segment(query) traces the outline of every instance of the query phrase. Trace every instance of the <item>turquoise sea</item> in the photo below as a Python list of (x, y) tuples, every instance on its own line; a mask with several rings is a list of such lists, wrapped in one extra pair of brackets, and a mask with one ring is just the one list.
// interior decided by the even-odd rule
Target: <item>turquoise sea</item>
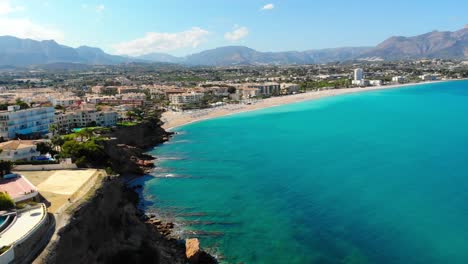
[(151, 153), (161, 158), (154, 176), (142, 179), (147, 209), (155, 208), (172, 216), (183, 226), (185, 236), (201, 236), (202, 246), (220, 255), (225, 263), (413, 263), (418, 264), (439, 263), (468, 264), (468, 81), (455, 81), (388, 90), (363, 92), (288, 105), (225, 117), (192, 124), (177, 129), (178, 134), (168, 143), (154, 149)]

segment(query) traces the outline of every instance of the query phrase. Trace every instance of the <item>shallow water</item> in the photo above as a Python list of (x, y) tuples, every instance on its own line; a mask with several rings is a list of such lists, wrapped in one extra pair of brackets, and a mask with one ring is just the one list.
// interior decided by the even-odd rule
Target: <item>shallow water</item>
[(468, 263), (468, 81), (431, 84), (414, 87), (352, 94), (283, 106), (195, 123), (178, 129), (180, 133), (170, 142), (153, 150), (152, 154), (162, 157), (155, 175), (164, 177), (144, 180), (144, 194), (151, 203), (147, 206), (170, 213), (185, 225), (185, 229), (202, 235), (202, 246), (224, 256), (224, 262), (232, 263)]

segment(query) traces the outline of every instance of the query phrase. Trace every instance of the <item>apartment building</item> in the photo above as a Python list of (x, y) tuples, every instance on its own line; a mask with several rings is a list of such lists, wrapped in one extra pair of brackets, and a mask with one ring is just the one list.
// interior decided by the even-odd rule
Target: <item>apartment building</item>
[(257, 83), (243, 84), (242, 86), (249, 88), (259, 89), (260, 94), (263, 95), (267, 96), (274, 95), (279, 95), (280, 93), (281, 88), (279, 83), (271, 82), (267, 83)]
[(280, 85), (281, 89), (281, 94), (284, 95), (293, 94), (299, 92), (300, 87), (299, 86), (298, 84), (290, 83), (284, 83)]
[(55, 124), (58, 130), (65, 132), (69, 131), (75, 128), (79, 128), (91, 126), (97, 126), (108, 127), (116, 125), (119, 117), (117, 112), (113, 111), (82, 110), (78, 111), (59, 113), (55, 116)]
[(55, 111), (53, 107), (47, 107), (33, 108), (21, 110), (19, 106), (15, 105), (13, 106), (9, 106), (7, 111), (0, 111), (0, 137), (7, 139), (12, 139), (18, 136), (37, 136), (47, 134), (49, 131), (49, 127), (54, 121), (54, 115)]
[(59, 105), (65, 107), (67, 107), (79, 104), (81, 101), (82, 100), (78, 97), (70, 97), (66, 98), (51, 98), (50, 101), (54, 107)]
[(261, 95), (260, 90), (261, 89), (256, 88), (240, 87), (236, 89), (236, 94), (243, 99), (247, 99), (260, 96)]
[(205, 94), (201, 93), (192, 92), (192, 93), (172, 94), (168, 95), (170, 101), (172, 105), (177, 106), (179, 106), (193, 103), (197, 103), (201, 101)]

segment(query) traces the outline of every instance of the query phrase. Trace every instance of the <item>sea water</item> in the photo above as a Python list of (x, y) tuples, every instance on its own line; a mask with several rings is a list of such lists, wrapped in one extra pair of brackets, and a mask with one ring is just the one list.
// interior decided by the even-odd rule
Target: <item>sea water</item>
[(185, 237), (200, 237), (202, 246), (221, 257), (224, 263), (365, 263), (468, 263), (468, 81), (455, 81), (411, 87), (356, 93), (277, 107), (194, 123), (177, 129), (178, 134), (169, 142), (150, 152), (160, 158), (154, 176), (142, 179), (147, 206), (172, 215), (183, 227)]

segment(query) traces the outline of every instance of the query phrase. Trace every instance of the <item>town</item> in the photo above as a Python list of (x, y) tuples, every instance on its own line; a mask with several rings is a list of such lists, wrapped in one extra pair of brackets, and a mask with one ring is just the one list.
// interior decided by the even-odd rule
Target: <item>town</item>
[[(360, 88), (468, 78), (468, 62), (447, 60), (420, 60), (395, 62), (366, 61), (347, 63), (334, 63), (318, 65), (204, 67), (187, 67), (163, 64), (133, 64), (113, 66), (88, 66), (82, 69), (69, 68), (59, 71), (45, 67), (0, 70), (0, 189), (0, 263), (31, 261), (38, 255), (48, 242), (55, 229), (55, 222), (60, 228), (61, 219), (67, 217), (79, 201), (83, 199), (108, 177), (118, 173), (105, 161), (102, 141), (112, 138), (110, 130), (135, 126), (164, 112), (183, 113), (203, 109), (207, 111), (228, 105), (234, 106), (254, 104), (265, 99), (335, 89)], [(151, 168), (152, 162), (136, 156), (133, 160), (143, 168)]]

